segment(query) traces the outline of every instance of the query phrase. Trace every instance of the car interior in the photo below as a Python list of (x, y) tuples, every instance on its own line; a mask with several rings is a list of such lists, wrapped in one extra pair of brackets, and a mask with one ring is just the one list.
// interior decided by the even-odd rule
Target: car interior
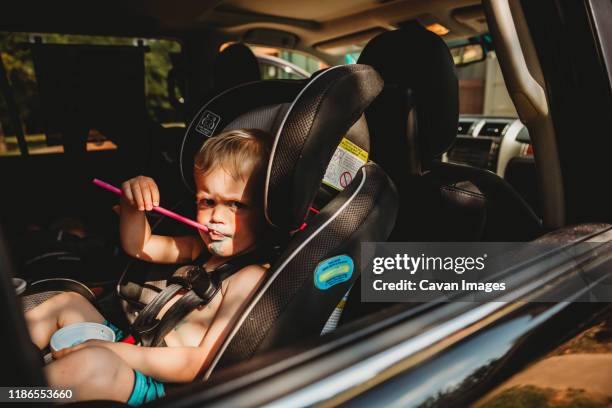
[[(300, 360), (315, 343), (338, 342), (355, 345), (350, 335), (400, 313), (427, 314), (435, 305), (362, 302), (360, 288), (361, 242), (531, 242), (564, 226), (563, 183), (551, 119), (541, 113), (538, 96), (516, 99), (521, 81), (511, 74), (512, 42), (503, 42), (503, 22), (495, 5), (474, 0), (406, 1), (401, 0), (263, 1), (230, 0), (215, 2), (101, 2), (87, 4), (64, 1), (42, 4), (26, 1), (0, 12), (0, 172), (5, 175), (0, 217), (5, 246), (1, 257), (28, 286), (20, 296), (24, 312), (63, 291), (78, 291), (125, 328), (165, 285), (175, 268), (130, 258), (120, 247), (116, 197), (91, 184), (95, 177), (116, 185), (140, 173), (154, 178), (161, 190), (161, 206), (194, 219), (193, 156), (204, 139), (230, 129), (259, 127), (276, 135), (266, 177), (265, 208), (267, 222), (275, 228), (275, 254), (266, 279), (209, 367), (196, 380), (212, 386), (259, 370), (271, 361)], [(321, 261), (345, 254), (355, 263), (353, 276), (325, 291), (313, 283), (313, 271)], [(196, 234), (196, 231), (151, 211), (146, 214), (155, 234)], [(534, 82), (545, 83), (533, 43), (527, 45), (525, 59), (538, 73)], [(35, 366), (45, 364), (37, 350), (27, 351)], [(174, 390), (179, 397), (197, 390), (188, 384)], [(24, 373), (31, 383), (41, 383), (40, 374)], [(24, 326), (19, 339), (29, 344)]]

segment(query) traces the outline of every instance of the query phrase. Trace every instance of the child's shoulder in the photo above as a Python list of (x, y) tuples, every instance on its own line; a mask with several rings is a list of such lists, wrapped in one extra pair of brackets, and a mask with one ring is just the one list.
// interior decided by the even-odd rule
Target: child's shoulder
[(242, 279), (257, 278), (262, 276), (266, 273), (268, 269), (268, 265), (251, 264), (244, 267), (237, 272), (234, 276), (241, 276)]
[(251, 264), (244, 267), (227, 279), (227, 287), (230, 291), (249, 292), (263, 281), (268, 269), (266, 265)]

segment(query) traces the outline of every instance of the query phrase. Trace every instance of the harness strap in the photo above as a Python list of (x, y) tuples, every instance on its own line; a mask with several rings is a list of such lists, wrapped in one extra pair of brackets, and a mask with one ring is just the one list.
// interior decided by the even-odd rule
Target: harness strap
[[(155, 320), (161, 310), (168, 301), (180, 290), (184, 288), (190, 289), (194, 286), (203, 286), (202, 283), (195, 283), (202, 272), (198, 266), (190, 265), (179, 267), (168, 281), (168, 286), (162, 290), (139, 312), (137, 317), (132, 324), (132, 327), (138, 334), (150, 331), (152, 327), (156, 325)], [(198, 262), (202, 258), (201, 254), (194, 262)], [(201, 289), (205, 291), (206, 287)]]
[[(143, 346), (157, 346), (161, 344), (164, 338), (171, 329), (187, 315), (200, 305), (209, 303), (218, 292), (221, 286), (221, 282), (248, 265), (257, 263), (269, 257), (269, 253), (254, 250), (238, 256), (219, 266), (213, 271), (208, 273), (198, 266), (192, 266), (179, 268), (172, 277), (168, 279), (168, 286), (163, 290), (148, 304), (141, 311), (131, 327), (131, 331)], [(163, 307), (181, 288), (189, 290), (166, 311), (161, 320), (155, 319)]]
[(140, 311), (137, 317), (131, 325), (138, 330), (138, 328), (145, 328), (150, 325), (157, 316), (163, 307), (183, 286), (177, 283), (169, 285), (165, 288)]
[(211, 273), (211, 277), (219, 282), (221, 282), (229, 277), (242, 268), (249, 265), (259, 263), (270, 258), (271, 251), (267, 252), (263, 251), (254, 250), (238, 256), (219, 266), (213, 271)]
[(219, 290), (220, 286), (217, 286), (217, 289), (211, 297), (205, 300), (199, 297), (197, 293), (193, 291), (189, 291), (170, 307), (159, 322), (153, 339), (150, 345), (151, 347), (159, 346), (169, 332), (176, 327), (179, 322), (200, 305), (209, 303)]

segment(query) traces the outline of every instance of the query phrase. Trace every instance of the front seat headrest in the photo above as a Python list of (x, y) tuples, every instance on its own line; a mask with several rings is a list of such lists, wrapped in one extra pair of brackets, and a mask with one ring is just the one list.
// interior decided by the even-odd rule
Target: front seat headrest
[(376, 97), (383, 88), (383, 82), (375, 70), (369, 66), (356, 64), (332, 67), (310, 81), (259, 81), (241, 85), (226, 91), (209, 101), (199, 112), (189, 126), (185, 135), (180, 153), (181, 171), (186, 184), (193, 192), (193, 157), (205, 137), (212, 137), (220, 131), (237, 126), (259, 128), (271, 131), (275, 135), (266, 176), (264, 201), (266, 218), (269, 224), (288, 231), (299, 228), (307, 215), (310, 207), (318, 193), (328, 164), (342, 139), (353, 125), (353, 140), (368, 140), (362, 133), (367, 131), (362, 122), (356, 124), (366, 108)]
[(249, 47), (241, 43), (235, 43), (228, 46), (219, 53), (214, 62), (213, 69), (214, 87), (217, 92), (225, 90), (240, 84), (260, 80), (261, 77), (259, 65), (256, 57)]
[[(377, 70), (385, 82), (385, 93), (394, 87), (396, 97), (388, 98), (372, 107), (365, 113), (371, 130), (375, 128), (383, 129), (391, 127), (397, 129), (391, 122), (400, 123), (406, 131), (407, 115), (412, 108), (416, 108), (417, 143), (420, 159), (426, 163), (432, 159), (440, 156), (451, 147), (456, 137), (459, 104), (458, 89), (458, 82), (453, 60), (448, 48), (440, 37), (417, 24), (413, 24), (394, 31), (385, 32), (371, 40), (363, 50), (358, 60), (358, 64), (368, 64)], [(393, 113), (397, 106), (406, 104), (403, 117), (392, 117)], [(389, 137), (404, 137), (402, 134)], [(372, 144), (376, 150), (376, 141)], [(408, 128), (408, 132), (415, 131)]]

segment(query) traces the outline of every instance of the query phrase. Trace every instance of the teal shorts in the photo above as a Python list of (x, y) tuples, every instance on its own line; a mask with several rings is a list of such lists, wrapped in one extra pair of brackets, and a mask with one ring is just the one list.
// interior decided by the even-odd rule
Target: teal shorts
[(133, 370), (135, 378), (133, 390), (127, 402), (131, 406), (138, 406), (142, 404), (164, 396), (165, 395), (164, 384), (156, 380), (149, 376), (146, 376), (137, 370)]
[(103, 324), (111, 329), (115, 334), (115, 341), (118, 342), (122, 340), (126, 337), (122, 330), (107, 320), (105, 319), (102, 324)]
[[(131, 406), (138, 406), (142, 404), (164, 396), (165, 394), (164, 384), (134, 369), (134, 384), (132, 392), (127, 402)], [(125, 336), (122, 330), (107, 320), (104, 320), (103, 324), (112, 329), (116, 337), (116, 341), (121, 341)]]

